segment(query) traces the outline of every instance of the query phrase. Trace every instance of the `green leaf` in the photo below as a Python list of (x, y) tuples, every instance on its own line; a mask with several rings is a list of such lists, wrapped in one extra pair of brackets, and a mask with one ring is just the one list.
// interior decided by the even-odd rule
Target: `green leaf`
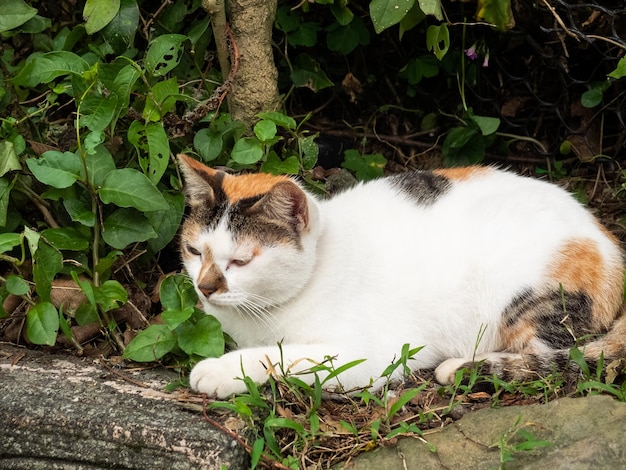
[(257, 138), (262, 142), (269, 141), (275, 137), (277, 132), (276, 124), (272, 121), (263, 119), (255, 124), (253, 130)]
[(149, 162), (147, 168), (143, 168), (148, 177), (152, 183), (156, 184), (160, 181), (168, 166), (170, 149), (169, 145), (169, 141), (162, 122), (156, 122), (145, 124), (145, 131), (148, 147)]
[(141, 362), (147, 362), (159, 360), (176, 346), (176, 338), (174, 333), (165, 325), (152, 325), (139, 333), (128, 345), (123, 354), (123, 358)]
[(148, 95), (142, 116), (145, 121), (159, 121), (165, 114), (173, 109), (177, 101), (178, 89), (177, 79), (175, 77), (162, 81), (154, 85)]
[(295, 120), (291, 117), (279, 112), (264, 112), (258, 114), (258, 117), (264, 120), (268, 120), (273, 122), (277, 125), (285, 129), (292, 130), (296, 128), (297, 124)]
[(128, 293), (124, 287), (117, 281), (113, 280), (108, 280), (99, 286), (94, 286), (93, 290), (96, 303), (105, 311), (108, 311), (122, 307), (128, 300)]
[(245, 137), (238, 140), (235, 144), (231, 153), (231, 158), (236, 162), (240, 164), (254, 164), (263, 158), (263, 149), (258, 139), (251, 137)]
[(190, 306), (180, 310), (167, 310), (162, 312), (161, 316), (166, 325), (172, 330), (176, 329), (179, 325), (186, 321), (191, 317), (194, 312), (194, 307)]
[(54, 305), (48, 302), (41, 302), (27, 311), (26, 333), (29, 340), (35, 344), (53, 346), (56, 341), (57, 334), (59, 327), (59, 320), (58, 313)]
[(364, 181), (370, 180), (382, 176), (384, 171), (384, 167), (387, 162), (383, 155), (378, 153), (361, 155), (357, 150), (350, 149), (345, 151), (344, 156), (344, 161), (341, 165), (345, 168), (355, 172), (357, 179)]
[(262, 456), (265, 445), (265, 440), (262, 438), (257, 438), (254, 442), (250, 454), (250, 458), (251, 462), (250, 467), (254, 470), (257, 466)]
[(149, 211), (144, 214), (158, 235), (157, 237), (148, 240), (148, 246), (151, 251), (155, 253), (162, 249), (173, 240), (180, 226), (184, 212), (185, 199), (183, 194), (179, 192), (173, 193), (168, 192), (162, 193), (170, 208), (160, 211)]
[(183, 50), (183, 43), (187, 38), (187, 36), (176, 34), (165, 34), (158, 37), (149, 45), (145, 60), (145, 68), (154, 76), (163, 76), (177, 66), (182, 56)]
[(7, 172), (14, 171), (22, 169), (21, 168), (15, 147), (13, 142), (8, 140), (0, 141), (0, 176), (4, 176)]
[(515, 22), (511, 8), (511, 4), (510, 0), (478, 0), (477, 7), (476, 19), (480, 21), (484, 21), (494, 25), (499, 31), (504, 31), (513, 28)]
[(11, 294), (19, 296), (24, 295), (30, 292), (30, 287), (28, 283), (20, 276), (14, 274), (7, 276), (6, 281), (6, 288)]
[(290, 46), (295, 47), (301, 46), (306, 47), (312, 47), (316, 45), (318, 41), (317, 38), (317, 34), (320, 28), (319, 22), (299, 22), (298, 28), (288, 34), (287, 39)]
[(41, 238), (41, 234), (33, 230), (28, 227), (24, 227), (24, 238), (26, 238), (29, 248), (32, 257), (35, 258)]
[(89, 249), (89, 240), (85, 239), (81, 232), (74, 227), (68, 226), (70, 227), (53, 228), (49, 228), (42, 231), (42, 234), (50, 244), (58, 250), (83, 251)]
[(79, 326), (83, 326), (91, 324), (100, 322), (99, 314), (95, 304), (93, 305), (90, 303), (86, 302), (79, 305), (79, 306), (74, 313), (74, 317)]
[(446, 54), (450, 46), (450, 42), (449, 31), (445, 23), (440, 25), (430, 25), (427, 29), (426, 40), (427, 48), (436, 56), (438, 60), (442, 60)]
[(608, 78), (609, 77), (616, 79), (619, 79), (625, 76), (626, 76), (626, 55), (619, 60), (619, 61), (615, 70), (608, 74)]
[(416, 85), (424, 78), (431, 78), (439, 74), (439, 63), (437, 59), (431, 55), (424, 56), (410, 59), (404, 67), (399, 72), (399, 76), (406, 79), (411, 85)]
[(112, 47), (116, 54), (121, 55), (130, 47), (132, 47), (139, 22), (139, 9), (136, 0), (121, 0), (118, 10), (116, 14), (102, 32), (103, 37), (108, 44)]
[(333, 85), (333, 83), (321, 68), (318, 62), (306, 54), (301, 54), (296, 57), (291, 75), (291, 79), (295, 87), (306, 87), (315, 92)]
[(59, 76), (75, 74), (82, 74), (90, 68), (88, 63), (78, 55), (67, 51), (55, 51), (42, 54), (33, 54), (28, 57), (24, 66), (19, 73), (12, 81), (19, 86), (33, 87), (41, 83), (49, 83)]
[(135, 65), (129, 64), (124, 67), (116, 74), (111, 87), (111, 91), (115, 92), (118, 97), (118, 116), (126, 113), (129, 107), (131, 93), (135, 84), (141, 75), (140, 72)]
[(71, 329), (70, 322), (63, 313), (63, 310), (61, 306), (59, 309), (59, 320), (60, 328), (63, 333), (68, 340), (72, 340), (73, 336), (73, 333)]
[(193, 284), (189, 276), (179, 275), (168, 276), (161, 282), (159, 294), (162, 306), (166, 309), (173, 310), (182, 310), (188, 307), (192, 307), (196, 305), (198, 301), (198, 297)]
[(294, 156), (287, 157), (285, 160), (281, 160), (275, 152), (270, 152), (267, 157), (266, 161), (261, 165), (261, 171), (265, 173), (269, 173), (277, 175), (287, 174), (298, 175), (300, 168), (300, 164), (298, 158)]
[(117, 109), (117, 96), (114, 92), (110, 92), (107, 96), (94, 92), (89, 92), (80, 103), (79, 112), (79, 126), (84, 126), (95, 132), (103, 130), (112, 123), (114, 117)]
[(351, 23), (355, 17), (353, 13), (347, 6), (347, 1), (341, 1), (339, 2), (334, 2), (330, 4), (330, 9), (338, 24), (345, 26)]
[(102, 235), (103, 240), (112, 247), (121, 250), (133, 243), (142, 242), (151, 238), (155, 238), (157, 234), (144, 216), (135, 210), (123, 208), (115, 211), (104, 222), (104, 229)]
[(425, 19), (426, 15), (417, 3), (416, 3), (406, 16), (400, 21), (399, 34), (400, 40), (404, 35), (404, 33), (410, 30), (420, 23)]
[(111, 171), (104, 181), (99, 193), (102, 201), (106, 204), (111, 203), (121, 207), (133, 207), (140, 211), (164, 210), (169, 208), (169, 206), (156, 186), (142, 173), (136, 170), (128, 168)]
[(396, 415), (401, 409), (407, 403), (421, 392), (423, 388), (419, 387), (417, 388), (413, 388), (408, 390), (401, 395), (396, 402), (394, 402), (390, 408), (388, 413), (388, 417), (390, 418)]
[(11, 190), (15, 181), (10, 182), (4, 178), (0, 178), (0, 227), (4, 227), (6, 231), (7, 221), (7, 217), (9, 209), (10, 197)]
[(80, 178), (83, 173), (83, 167), (82, 162), (78, 156), (72, 152), (46, 151), (39, 159), (29, 158), (26, 162), (29, 169), (39, 181), (50, 186), (61, 189), (71, 186), (74, 182)]
[(594, 87), (584, 92), (581, 96), (581, 104), (586, 108), (593, 108), (597, 106), (602, 103), (603, 97), (603, 89), (599, 87)]
[(496, 132), (500, 124), (500, 118), (482, 116), (472, 115), (470, 119), (478, 126), (483, 136), (487, 136), (492, 134)]
[(93, 227), (96, 222), (96, 214), (90, 209), (92, 208), (79, 199), (67, 199), (63, 200), (63, 204), (72, 221), (80, 223), (82, 225), (89, 227)]
[(195, 135), (193, 142), (194, 147), (206, 163), (217, 158), (223, 150), (223, 135), (219, 130), (213, 127), (200, 129)]
[(178, 344), (181, 349), (189, 355), (196, 355), (203, 358), (212, 357), (219, 357), (224, 354), (225, 342), (221, 326), (218, 320), (214, 317), (210, 315), (206, 315), (192, 326), (188, 323), (178, 330)]
[(387, 28), (400, 22), (408, 13), (414, 5), (415, 0), (372, 0), (369, 7), (370, 11), (370, 16), (376, 32), (379, 34)]
[(345, 55), (350, 53), (360, 45), (367, 45), (370, 41), (370, 34), (364, 22), (359, 17), (355, 17), (349, 24), (343, 26), (337, 23), (330, 26), (327, 31), (326, 44), (329, 50)]
[(305, 137), (298, 137), (298, 146), (302, 162), (301, 161), (302, 165), (305, 170), (309, 170), (313, 168), (316, 164), (318, 160), (319, 152), (319, 148), (315, 141), (318, 135), (312, 135)]
[(35, 282), (37, 294), (41, 300), (46, 301), (50, 300), (51, 283), (54, 278), (63, 268), (63, 258), (61, 253), (42, 239), (40, 238), (37, 249), (33, 257), (33, 281)]
[(139, 157), (139, 161), (143, 171), (155, 185), (159, 182), (167, 167), (169, 160), (169, 140), (165, 132), (162, 122), (156, 122), (144, 124), (138, 121), (134, 121), (129, 128), (128, 133), (128, 139), (137, 150)]
[(418, 0), (419, 6), (422, 12), (426, 15), (430, 15), (434, 16), (437, 20), (443, 20), (443, 16), (441, 6), (441, 0)]
[(0, 33), (2, 33), (16, 28), (22, 25), (37, 15), (37, 9), (30, 6), (22, 0), (0, 0), (0, 10), (3, 14), (0, 14)]
[(85, 27), (86, 32), (91, 35), (99, 31), (109, 24), (119, 11), (120, 5), (120, 0), (86, 0), (86, 1), (83, 11), (83, 18), (86, 20)]
[(477, 129), (470, 127), (458, 127), (450, 130), (442, 146), (442, 151), (444, 155), (444, 164), (447, 166), (465, 166), (480, 163), (484, 158), (486, 146), (485, 138)]
[(97, 187), (102, 186), (107, 176), (116, 169), (116, 166), (112, 156), (105, 145), (97, 145), (93, 154), (86, 154), (86, 163), (89, 182)]

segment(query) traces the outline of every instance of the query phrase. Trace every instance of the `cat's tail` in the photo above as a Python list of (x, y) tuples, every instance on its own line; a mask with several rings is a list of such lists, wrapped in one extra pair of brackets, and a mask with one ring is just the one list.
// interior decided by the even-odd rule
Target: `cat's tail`
[[(555, 372), (564, 374), (568, 378), (573, 378), (581, 373), (581, 362), (587, 363), (590, 371), (595, 372), (600, 364), (606, 366), (620, 359), (626, 358), (626, 302), (622, 307), (621, 312), (609, 331), (602, 338), (591, 341), (578, 347), (582, 354), (582, 361), (572, 354), (572, 349), (558, 349), (550, 350), (540, 353), (525, 353), (491, 352), (478, 355), (472, 360), (454, 358), (445, 361), (435, 370), (435, 379), (442, 384), (451, 384), (455, 382), (457, 372), (461, 369), (470, 369), (477, 366), (479, 375), (489, 377), (495, 376), (506, 382), (519, 381), (526, 382), (544, 378)], [(622, 370), (617, 373), (626, 373), (626, 360)]]

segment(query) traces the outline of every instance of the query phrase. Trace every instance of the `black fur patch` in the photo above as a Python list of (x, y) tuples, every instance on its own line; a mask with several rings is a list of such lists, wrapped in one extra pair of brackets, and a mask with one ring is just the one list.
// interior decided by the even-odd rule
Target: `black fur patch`
[(265, 195), (260, 195), (252, 198), (242, 199), (232, 206), (228, 214), (228, 226), (230, 230), (236, 238), (252, 238), (267, 246), (271, 246), (283, 243), (289, 243), (300, 248), (300, 242), (299, 235), (293, 226), (286, 221), (272, 218), (262, 211), (251, 214), (247, 211)]
[(434, 203), (451, 188), (451, 182), (443, 176), (427, 171), (417, 171), (398, 174), (388, 178), (390, 182), (412, 198), (420, 205), (428, 206)]
[(527, 322), (535, 328), (536, 336), (553, 349), (569, 348), (575, 344), (575, 339), (597, 332), (593, 330), (591, 313), (592, 307), (592, 299), (586, 294), (578, 292), (574, 293), (555, 290), (540, 294), (535, 293), (531, 288), (523, 292), (514, 299), (504, 311), (503, 318), (506, 326), (511, 327), (520, 322)]
[[(208, 184), (211, 188), (213, 192), (213, 200), (207, 199), (206, 204), (194, 204), (191, 208), (189, 214), (190, 219), (207, 227), (208, 231), (215, 229), (220, 220), (224, 215), (229, 205), (229, 201), (222, 187), (222, 183), (224, 176), (222, 173), (218, 173), (214, 179), (205, 178)], [(197, 173), (201, 176), (205, 175), (202, 173)]]

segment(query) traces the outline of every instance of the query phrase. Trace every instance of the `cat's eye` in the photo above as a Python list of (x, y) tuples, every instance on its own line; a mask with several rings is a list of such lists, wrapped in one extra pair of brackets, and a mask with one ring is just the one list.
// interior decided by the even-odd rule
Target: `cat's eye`
[(188, 244), (186, 246), (187, 251), (191, 254), (195, 256), (201, 256), (201, 252), (195, 248)]
[(239, 267), (247, 265), (252, 259), (252, 257), (250, 258), (242, 258), (232, 259), (229, 264), (230, 265), (232, 265), (239, 266)]

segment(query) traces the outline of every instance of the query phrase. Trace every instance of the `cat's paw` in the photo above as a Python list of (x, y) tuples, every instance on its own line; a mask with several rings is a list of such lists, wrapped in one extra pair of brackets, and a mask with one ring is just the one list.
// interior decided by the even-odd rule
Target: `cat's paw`
[(435, 380), (440, 384), (445, 385), (454, 384), (455, 381), (457, 370), (469, 367), (472, 363), (472, 361), (465, 358), (452, 358), (444, 361), (435, 369)]
[(198, 363), (192, 370), (189, 377), (190, 385), (192, 389), (200, 393), (204, 393), (212, 397), (223, 399), (235, 394), (245, 392), (246, 388), (244, 381), (240, 378), (242, 375), (239, 364), (233, 364), (228, 357), (224, 356), (221, 358), (213, 358), (205, 359)]

